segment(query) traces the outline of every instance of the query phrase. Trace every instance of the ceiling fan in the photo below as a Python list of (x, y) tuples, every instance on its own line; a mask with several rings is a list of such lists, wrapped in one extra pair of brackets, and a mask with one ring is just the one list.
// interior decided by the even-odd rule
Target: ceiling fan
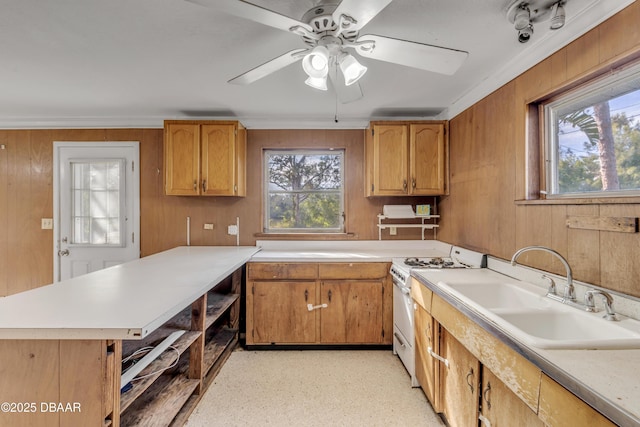
[(308, 77), (305, 84), (321, 90), (327, 90), (327, 76), (342, 103), (352, 102), (362, 97), (362, 91), (358, 81), (367, 70), (355, 57), (352, 52), (364, 57), (398, 64), (423, 70), (450, 75), (455, 73), (468, 56), (468, 52), (376, 35), (359, 35), (360, 30), (393, 0), (322, 0), (297, 20), (242, 0), (187, 0), (192, 2), (301, 36), (307, 47), (289, 51), (230, 80), (231, 84), (248, 85), (301, 59), (302, 65)]

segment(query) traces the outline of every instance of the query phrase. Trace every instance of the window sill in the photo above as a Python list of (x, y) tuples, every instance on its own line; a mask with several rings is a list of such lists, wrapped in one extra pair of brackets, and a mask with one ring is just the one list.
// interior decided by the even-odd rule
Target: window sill
[(356, 237), (356, 233), (255, 233), (254, 237), (263, 239), (284, 240), (348, 240)]
[(514, 200), (515, 205), (594, 205), (617, 204), (640, 204), (640, 197), (600, 197), (596, 198), (568, 198), (546, 199)]

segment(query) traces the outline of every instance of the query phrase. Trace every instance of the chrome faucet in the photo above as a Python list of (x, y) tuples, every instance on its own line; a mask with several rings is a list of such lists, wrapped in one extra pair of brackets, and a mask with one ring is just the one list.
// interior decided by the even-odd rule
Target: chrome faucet
[(575, 290), (573, 284), (572, 271), (566, 259), (560, 254), (556, 251), (552, 249), (542, 246), (527, 246), (529, 247), (524, 247), (515, 252), (511, 260), (511, 265), (514, 266), (516, 265), (516, 259), (523, 253), (527, 251), (536, 250), (547, 252), (556, 256), (562, 262), (565, 267), (566, 271), (567, 280), (567, 284), (564, 291), (563, 301), (576, 302)]
[(608, 293), (601, 290), (594, 289), (586, 292), (585, 295), (585, 301), (586, 311), (592, 312), (596, 312), (596, 309), (594, 301), (594, 295), (601, 295), (604, 300), (604, 305), (606, 313), (603, 317), (607, 320), (617, 320), (616, 314), (613, 308), (613, 300), (612, 296)]

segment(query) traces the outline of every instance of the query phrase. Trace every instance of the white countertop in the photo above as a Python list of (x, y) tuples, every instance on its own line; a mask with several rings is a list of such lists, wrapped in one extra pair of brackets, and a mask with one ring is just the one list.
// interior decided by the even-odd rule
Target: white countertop
[(256, 247), (201, 247), (191, 246), (177, 248), (95, 272), (0, 299), (0, 339), (139, 339), (147, 335), (201, 296), (248, 261), (260, 249)]
[(252, 257), (252, 261), (267, 262), (391, 262), (392, 258), (399, 257), (445, 257), (449, 255), (451, 245), (435, 240), (404, 241), (406, 240), (386, 241), (375, 240), (369, 241), (278, 241), (260, 240), (255, 243), (262, 249)]

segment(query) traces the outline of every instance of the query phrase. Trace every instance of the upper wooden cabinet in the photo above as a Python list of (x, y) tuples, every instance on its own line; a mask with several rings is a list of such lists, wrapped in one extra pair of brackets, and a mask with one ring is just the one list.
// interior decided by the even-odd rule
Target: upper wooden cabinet
[(366, 133), (365, 144), (365, 196), (406, 196), (441, 195), (446, 194), (446, 175), (447, 153), (446, 122), (372, 122)]
[(166, 195), (246, 196), (246, 129), (237, 121), (164, 121), (164, 147), (165, 191)]

